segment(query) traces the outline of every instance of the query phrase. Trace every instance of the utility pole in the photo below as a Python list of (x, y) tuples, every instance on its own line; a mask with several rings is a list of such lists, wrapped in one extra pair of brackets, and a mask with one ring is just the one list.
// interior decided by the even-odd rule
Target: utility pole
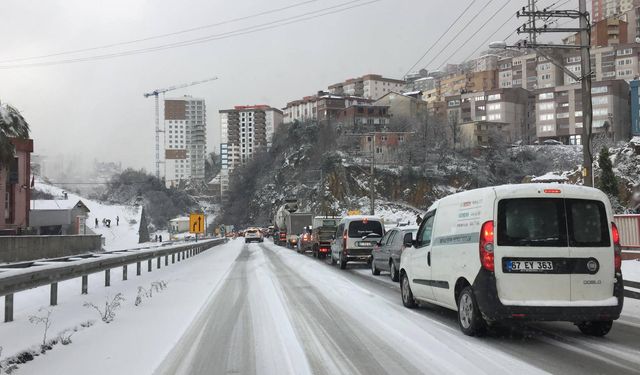
[[(592, 108), (591, 95), (592, 77), (590, 57), (591, 30), (590, 17), (586, 7), (586, 0), (579, 0), (578, 10), (535, 10), (535, 1), (528, 0), (529, 10), (524, 8), (516, 13), (516, 17), (528, 17), (529, 23), (517, 28), (518, 34), (529, 34), (529, 41), (518, 42), (516, 46), (508, 46), (503, 42), (496, 44), (494, 48), (505, 48), (532, 49), (560, 68), (573, 79), (581, 82), (582, 100), (582, 112), (583, 124), (581, 136), (581, 141), (583, 149), (583, 184), (587, 186), (593, 186), (591, 143), (592, 131)], [(564, 67), (563, 63), (555, 60), (553, 56), (546, 53), (543, 49), (578, 49), (581, 53), (581, 75), (577, 76)], [(536, 43), (536, 34), (550, 32), (579, 32), (580, 40), (580, 45), (561, 45)], [(536, 27), (536, 19), (547, 21), (552, 18), (562, 18), (579, 19), (579, 28), (548, 27), (547, 23), (540, 27)]]
[(376, 136), (376, 132), (371, 132), (372, 140), (371, 156), (370, 171), (370, 215), (375, 215), (374, 201), (375, 197), (375, 146), (376, 142), (375, 140)]

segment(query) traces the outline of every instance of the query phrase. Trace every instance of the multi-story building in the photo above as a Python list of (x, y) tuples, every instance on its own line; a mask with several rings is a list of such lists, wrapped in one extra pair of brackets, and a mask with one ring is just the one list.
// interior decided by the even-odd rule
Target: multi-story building
[(31, 194), (30, 185), (31, 176), (30, 161), (30, 157), (33, 150), (33, 140), (29, 139), (9, 139), (15, 148), (15, 156), (12, 162), (7, 165), (0, 165), (0, 234), (16, 234), (21, 230), (29, 227), (29, 214)]
[[(562, 69), (553, 64), (546, 58), (534, 53), (529, 53), (524, 55), (504, 58), (498, 61), (498, 86), (501, 88), (523, 88), (529, 90), (534, 90), (538, 88), (555, 86), (563, 84), (563, 76)], [(559, 58), (558, 52), (554, 52), (554, 57)]]
[(640, 0), (633, 0), (631, 9), (626, 12), (623, 17), (627, 23), (627, 31), (628, 41), (631, 42), (640, 40)]
[(403, 94), (391, 92), (374, 102), (374, 105), (382, 106), (386, 106), (390, 109), (388, 111), (392, 118), (402, 120), (412, 120), (423, 124), (427, 120), (428, 112), (428, 102)]
[[(591, 48), (591, 68), (595, 75), (595, 80), (606, 80), (621, 79), (630, 81), (636, 78), (640, 75), (640, 45), (636, 43), (596, 48)], [(582, 72), (581, 67), (581, 59), (579, 51), (573, 51), (566, 54), (563, 59), (566, 68), (571, 71), (577, 76), (581, 76)], [(566, 73), (564, 75), (564, 85), (575, 84), (577, 82)]]
[(349, 127), (356, 131), (378, 131), (384, 129), (385, 125), (389, 124), (390, 118), (389, 107), (385, 105), (357, 104), (348, 107), (337, 113), (337, 124), (338, 124), (344, 127)]
[(232, 109), (220, 110), (221, 144), (220, 148), (221, 162), (220, 182), (222, 196), (228, 190), (229, 174), (232, 170), (250, 160), (261, 150), (267, 150), (271, 145), (273, 135), (284, 119), (281, 110), (266, 105), (252, 105), (248, 106), (236, 106)]
[(630, 83), (630, 92), (631, 114), (631, 136), (640, 136), (640, 80), (632, 80)]
[[(532, 93), (522, 88), (508, 88), (469, 93), (454, 96), (446, 97), (448, 112), (447, 116), (450, 126), (456, 126), (471, 123), (495, 123), (504, 124), (501, 128), (505, 133), (509, 142), (521, 141), (527, 144), (532, 143), (535, 139), (535, 119)], [(473, 130), (476, 126), (467, 126)], [(482, 144), (482, 139), (480, 142), (471, 144)]]
[(205, 172), (206, 144), (206, 108), (204, 100), (186, 96), (182, 98), (168, 99), (164, 100), (165, 157), (165, 183), (167, 187), (178, 186), (181, 181), (204, 182)]
[(632, 9), (634, 5), (634, 0), (592, 0), (592, 22), (597, 22), (602, 20), (608, 18), (616, 16), (620, 16)]
[(283, 123), (291, 123), (295, 121), (306, 121), (331, 122), (331, 120), (336, 118), (338, 112), (347, 107), (354, 104), (365, 104), (373, 102), (373, 100), (360, 97), (350, 96), (336, 95), (323, 92), (319, 92), (318, 95), (308, 96), (301, 99), (289, 102), (283, 110)]
[(405, 150), (402, 149), (402, 146), (411, 134), (404, 132), (373, 132), (375, 133), (363, 134), (358, 138), (359, 143), (356, 147), (356, 152), (365, 153), (373, 153), (375, 162), (377, 164), (397, 164)]
[[(575, 84), (536, 90), (536, 130), (537, 136), (540, 140), (553, 139), (560, 141), (566, 144), (581, 144), (580, 138), (583, 128), (581, 90), (579, 84)], [(630, 124), (629, 85), (623, 80), (593, 81), (592, 94), (592, 112), (593, 116), (592, 125), (594, 134), (606, 132), (615, 141), (629, 138), (631, 129)]]
[(349, 79), (345, 81), (331, 85), (328, 88), (331, 94), (347, 96), (353, 96), (376, 100), (391, 91), (398, 92), (402, 91), (407, 83), (403, 80), (399, 80), (383, 77), (381, 75), (373, 74), (369, 74), (358, 78)]
[[(592, 24), (591, 29), (591, 47), (601, 47), (612, 46), (620, 44), (625, 44), (629, 42), (628, 33), (628, 23), (618, 17), (611, 17), (599, 21)], [(563, 44), (572, 45), (580, 45), (581, 43), (580, 33), (574, 33), (562, 39)]]

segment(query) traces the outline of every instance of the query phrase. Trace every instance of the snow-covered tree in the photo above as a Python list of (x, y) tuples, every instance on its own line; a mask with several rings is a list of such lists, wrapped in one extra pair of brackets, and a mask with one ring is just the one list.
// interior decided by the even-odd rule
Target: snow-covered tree
[(613, 197), (617, 197), (618, 195), (617, 179), (613, 171), (612, 163), (610, 159), (610, 155), (608, 149), (605, 147), (603, 147), (600, 152), (598, 158), (598, 163), (601, 170), (601, 175), (598, 184), (598, 188), (599, 188), (608, 195)]
[(11, 162), (15, 156), (15, 148), (9, 139), (14, 138), (25, 139), (29, 138), (29, 126), (28, 124), (18, 110), (9, 105), (0, 103), (0, 164), (7, 164)]

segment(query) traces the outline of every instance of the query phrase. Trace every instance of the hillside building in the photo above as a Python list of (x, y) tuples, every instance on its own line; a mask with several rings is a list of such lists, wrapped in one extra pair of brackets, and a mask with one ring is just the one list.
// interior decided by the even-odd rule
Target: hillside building
[(328, 88), (330, 93), (336, 95), (363, 97), (369, 99), (375, 100), (392, 91), (399, 92), (405, 89), (406, 81), (402, 80), (388, 78), (375, 74), (369, 74), (361, 77), (349, 79), (345, 81), (331, 85)]
[(30, 158), (33, 151), (33, 140), (29, 139), (23, 140), (14, 138), (10, 140), (15, 147), (15, 156), (13, 161), (7, 165), (0, 165), (0, 234), (15, 234), (29, 227), (29, 211), (31, 192), (30, 188), (31, 174)]

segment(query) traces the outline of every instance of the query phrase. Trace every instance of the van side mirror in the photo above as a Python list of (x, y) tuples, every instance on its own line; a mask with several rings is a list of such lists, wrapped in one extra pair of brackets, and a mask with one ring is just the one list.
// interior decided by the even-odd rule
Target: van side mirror
[(404, 236), (403, 241), (403, 245), (406, 247), (412, 247), (413, 245), (413, 238), (412, 233), (406, 233)]

